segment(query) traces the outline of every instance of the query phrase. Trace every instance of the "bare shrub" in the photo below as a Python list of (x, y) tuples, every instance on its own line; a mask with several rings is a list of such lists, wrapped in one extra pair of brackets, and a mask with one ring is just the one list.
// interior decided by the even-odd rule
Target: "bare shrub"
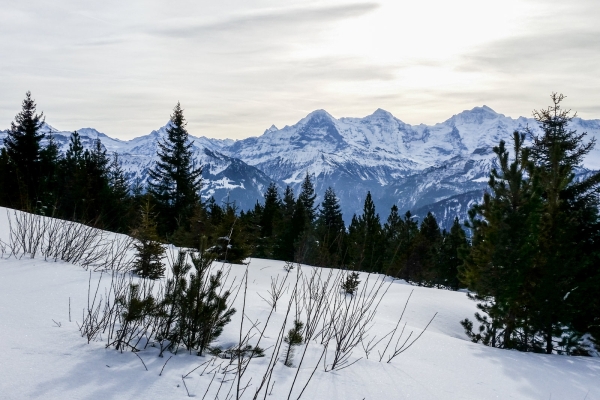
[(111, 238), (109, 233), (85, 224), (42, 216), (12, 209), (12, 214), (7, 210), (9, 226), (9, 243), (4, 244), (7, 253), (11, 256), (19, 258), (27, 255), (33, 258), (39, 255), (47, 261), (63, 261), (79, 265), (96, 270), (116, 270), (125, 271), (131, 269), (131, 256), (128, 251), (132, 248), (133, 239), (123, 235), (116, 235)]

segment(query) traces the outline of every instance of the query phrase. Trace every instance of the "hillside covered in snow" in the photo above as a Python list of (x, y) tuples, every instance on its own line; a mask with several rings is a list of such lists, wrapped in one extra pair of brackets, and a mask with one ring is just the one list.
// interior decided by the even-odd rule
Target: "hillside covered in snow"
[[(600, 359), (596, 357), (574, 357), (515, 352), (471, 343), (458, 322), (476, 312), (475, 303), (467, 298), (466, 293), (412, 286), (402, 281), (379, 275), (360, 274), (360, 282), (356, 296), (344, 294), (338, 285), (344, 271), (317, 268), (263, 259), (248, 259), (248, 265), (213, 264), (212, 271), (225, 270), (224, 286), (236, 293), (229, 305), (237, 310), (214, 345), (222, 349), (234, 348), (243, 339), (264, 349), (264, 356), (250, 359), (240, 384), (236, 383), (237, 359), (180, 350), (175, 354), (167, 350), (160, 358), (157, 339), (132, 343), (138, 351), (117, 351), (107, 340), (111, 332), (101, 331), (95, 336), (81, 335), (86, 317), (111, 296), (111, 281), (119, 279), (139, 285), (141, 279), (108, 266), (107, 259), (115, 260), (115, 247), (101, 257), (88, 256), (66, 262), (65, 253), (51, 251), (59, 245), (42, 234), (28, 234), (27, 238), (40, 239), (24, 241), (16, 224), (16, 214), (2, 207), (0, 211), (0, 352), (3, 358), (0, 364), (0, 396), (4, 399), (120, 399), (124, 398), (167, 399), (193, 397), (211, 399), (252, 398), (291, 399), (539, 399), (600, 400)], [(328, 288), (329, 305), (321, 322), (336, 314), (334, 305), (362, 304), (374, 311), (359, 342), (347, 352), (346, 364), (334, 369), (336, 340), (324, 343), (318, 328), (309, 342), (297, 346), (290, 367), (283, 364), (285, 345), (279, 341), (297, 317), (308, 323), (310, 298), (318, 298), (319, 289)], [(89, 248), (91, 252), (106, 245), (127, 243), (127, 237), (96, 230)], [(281, 292), (274, 310), (269, 301), (274, 288)], [(404, 343), (414, 343), (395, 357), (389, 358)], [(34, 255), (14, 243), (20, 242), (39, 251)], [(73, 233), (77, 226), (58, 222), (61, 230), (68, 225)], [(176, 254), (177, 249), (170, 247), (170, 254)], [(44, 218), (48, 226), (54, 221)]]

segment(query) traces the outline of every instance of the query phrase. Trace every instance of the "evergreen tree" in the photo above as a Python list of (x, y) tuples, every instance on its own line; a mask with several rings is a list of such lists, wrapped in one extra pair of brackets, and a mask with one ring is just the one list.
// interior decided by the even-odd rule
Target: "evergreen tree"
[(186, 123), (181, 106), (178, 102), (171, 116), (166, 138), (158, 143), (158, 160), (149, 173), (148, 191), (154, 198), (158, 208), (159, 216), (159, 234), (164, 235), (171, 235), (181, 223), (187, 228), (195, 206), (200, 200), (199, 194), (201, 183), (202, 169), (197, 166), (193, 158), (192, 145), (189, 139), (189, 135), (185, 127)]
[(10, 173), (15, 178), (7, 188), (11, 189), (18, 188), (20, 197), (19, 207), (30, 209), (35, 207), (40, 195), (39, 186), (42, 174), (41, 165), (41, 153), (42, 149), (41, 142), (45, 135), (39, 131), (44, 122), (43, 113), (37, 115), (35, 101), (31, 98), (31, 94), (28, 90), (22, 104), (22, 110), (16, 116), (4, 141), (5, 151), (9, 161)]
[(489, 186), (492, 193), (485, 193), (483, 203), (470, 210), (470, 227), (473, 233), (471, 251), (464, 256), (464, 264), (460, 271), (462, 280), (476, 293), (473, 298), (479, 302), (478, 307), (485, 315), (474, 315), (481, 325), (479, 333), (472, 332), (472, 323), (467, 320), (462, 322), (473, 341), (479, 341), (494, 347), (525, 349), (532, 347), (534, 336), (530, 328), (531, 302), (531, 293), (536, 282), (534, 278), (535, 262), (541, 202), (541, 198), (529, 154), (529, 149), (523, 146), (525, 137), (524, 133), (515, 132), (513, 136), (514, 148), (514, 158), (511, 163), (503, 140), (494, 150), (498, 158), (499, 170), (493, 169), (490, 176)]
[(72, 219), (80, 221), (79, 215), (84, 207), (82, 202), (85, 198), (86, 179), (84, 149), (78, 132), (74, 131), (70, 137), (69, 146), (59, 167), (60, 183), (59, 187), (60, 193), (60, 215), (65, 218)]
[(107, 215), (111, 216), (110, 221), (109, 229), (119, 232), (127, 232), (129, 227), (128, 223), (133, 219), (130, 214), (133, 204), (130, 194), (129, 185), (124, 172), (120, 164), (118, 154), (114, 152), (113, 157), (108, 169), (108, 182), (110, 195), (107, 201)]
[(60, 169), (60, 165), (62, 158), (53, 135), (50, 134), (46, 137), (49, 143), (40, 151), (40, 165), (42, 173), (39, 185), (40, 191), (39, 199), (40, 207), (37, 211), (43, 215), (54, 215), (59, 201)]
[(359, 216), (354, 215), (348, 230), (349, 253), (351, 264), (354, 269), (362, 270), (372, 272), (380, 272), (383, 267), (384, 243), (379, 215), (375, 211), (375, 206), (372, 200), (371, 193), (368, 191), (363, 208), (363, 214)]
[(161, 278), (164, 274), (165, 267), (162, 261), (164, 257), (165, 248), (160, 242), (156, 230), (156, 224), (153, 219), (152, 210), (149, 200), (147, 200), (140, 213), (140, 220), (137, 228), (132, 232), (132, 236), (136, 239), (134, 246), (136, 253), (132, 271), (141, 277), (145, 278), (156, 279)]
[(302, 335), (302, 331), (304, 327), (304, 323), (301, 321), (296, 319), (294, 322), (294, 327), (288, 331), (288, 333), (284, 339), (284, 342), (288, 345), (285, 351), (284, 360), (284, 365), (288, 367), (292, 367), (294, 351), (294, 347), (302, 344), (304, 339)]
[(458, 268), (463, 263), (458, 253), (467, 251), (469, 245), (465, 233), (460, 224), (458, 217), (455, 217), (453, 224), (449, 232), (443, 231), (442, 236), (442, 241), (440, 251), (440, 257), (438, 265), (437, 278), (437, 284), (449, 289), (458, 290), (460, 286), (458, 274)]
[(315, 202), (316, 196), (313, 181), (310, 175), (307, 170), (305, 177), (301, 186), (301, 191), (298, 198), (302, 203), (306, 214), (306, 223), (311, 224), (315, 220), (316, 210)]
[(110, 174), (110, 160), (99, 138), (94, 140), (92, 149), (84, 151), (84, 170), (85, 192), (84, 197), (85, 205), (82, 216), (82, 220), (98, 220), (103, 228), (110, 228), (111, 224), (109, 220), (114, 220), (117, 216), (110, 216), (108, 212), (111, 201), (111, 189), (109, 184)]
[(260, 217), (259, 221), (260, 229), (260, 237), (257, 244), (256, 251), (256, 257), (267, 258), (273, 256), (274, 238), (274, 234), (275, 228), (280, 218), (281, 204), (277, 187), (275, 183), (271, 182), (264, 195), (265, 201), (264, 206), (260, 207)]
[(222, 208), (222, 216), (219, 224), (211, 228), (215, 237), (211, 252), (214, 253), (217, 260), (240, 264), (250, 255), (250, 246), (248, 242), (249, 238), (245, 231), (240, 217), (238, 217), (235, 206), (228, 202)]
[(344, 245), (346, 233), (340, 205), (333, 188), (329, 187), (325, 192), (323, 200), (320, 207), (316, 221), (316, 236), (318, 243), (318, 253), (317, 264), (321, 266), (335, 267), (340, 266), (343, 261), (343, 257)]
[(439, 227), (435, 218), (430, 211), (422, 222), (418, 233), (412, 243), (402, 274), (402, 276), (405, 280), (413, 282), (419, 285), (430, 286), (434, 285), (437, 280), (437, 268), (440, 261), (440, 248), (442, 237)]
[[(383, 231), (384, 239), (386, 243), (384, 257), (384, 269), (386, 273), (392, 276), (399, 276), (400, 272), (403, 268), (410, 243), (413, 235), (408, 235), (408, 228), (407, 221), (402, 219), (399, 214), (397, 205), (393, 205), (387, 220), (383, 227)], [(415, 223), (415, 231), (418, 229)], [(408, 216), (411, 216), (408, 211)]]
[[(596, 275), (598, 266), (594, 260), (593, 243), (598, 244), (598, 194), (600, 190), (600, 173), (594, 173), (578, 182), (575, 179), (574, 169), (580, 167), (584, 157), (591, 151), (595, 144), (595, 139), (584, 144), (585, 133), (579, 133), (569, 129), (568, 124), (575, 117), (570, 115), (570, 111), (562, 109), (560, 103), (565, 99), (563, 95), (554, 93), (551, 97), (553, 103), (549, 108), (534, 112), (534, 116), (542, 131), (541, 135), (532, 137), (531, 156), (543, 193), (544, 202), (540, 220), (536, 278), (536, 285), (533, 292), (534, 306), (537, 312), (534, 318), (534, 324), (544, 338), (543, 350), (550, 355), (556, 347), (555, 338), (565, 335), (565, 327), (570, 327), (573, 322), (573, 316), (579, 311), (573, 302), (577, 297), (575, 290), (581, 283), (580, 279)], [(596, 289), (586, 294), (599, 296), (600, 290)], [(570, 298), (571, 291), (575, 294), (574, 298)]]
[[(311, 176), (307, 171), (303, 182), (301, 186), (301, 191), (298, 197), (294, 217), (292, 222), (293, 226), (293, 235), (295, 242), (295, 251), (294, 260), (298, 262), (307, 263), (314, 263), (317, 251), (315, 244), (316, 239), (314, 229), (314, 224), (316, 213), (316, 207), (315, 202), (316, 196), (313, 181)], [(303, 215), (298, 214), (302, 211)]]
[(293, 189), (288, 185), (284, 192), (283, 200), (281, 204), (281, 209), (280, 220), (273, 235), (276, 236), (275, 241), (276, 244), (273, 255), (275, 259), (287, 261), (293, 261), (295, 252), (295, 244), (298, 232), (295, 228), (293, 222), (296, 205)]
[(227, 301), (230, 295), (230, 291), (220, 291), (222, 271), (218, 270), (215, 274), (209, 275), (214, 257), (203, 247), (201, 251), (190, 256), (194, 269), (191, 275), (184, 295), (180, 325), (181, 338), (183, 343), (188, 351), (196, 350), (198, 355), (203, 355), (210, 344), (221, 335), (224, 327), (231, 319), (236, 310), (227, 306)]

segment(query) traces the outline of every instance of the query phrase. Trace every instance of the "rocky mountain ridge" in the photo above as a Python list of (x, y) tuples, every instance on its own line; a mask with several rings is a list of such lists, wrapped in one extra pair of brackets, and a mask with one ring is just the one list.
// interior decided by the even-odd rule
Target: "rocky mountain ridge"
[[(510, 142), (513, 131), (529, 128), (535, 134), (540, 132), (534, 119), (521, 117), (514, 119), (498, 113), (484, 105), (455, 115), (443, 122), (433, 125), (412, 125), (404, 123), (385, 110), (379, 109), (364, 118), (335, 118), (323, 110), (315, 110), (293, 125), (279, 129), (273, 125), (260, 136), (238, 140), (191, 137), (197, 160), (204, 166), (202, 198), (214, 196), (217, 201), (234, 200), (240, 209), (249, 209), (257, 200), (261, 201), (266, 186), (272, 181), (283, 187), (289, 183), (297, 192), (306, 172), (314, 177), (317, 193), (321, 195), (329, 185), (333, 187), (340, 199), (345, 218), (348, 223), (354, 213), (360, 213), (366, 192), (371, 191), (378, 211), (384, 219), (393, 203), (402, 211), (412, 210), (419, 215), (431, 208), (447, 223), (455, 214), (464, 219), (470, 203), (481, 197), (494, 161), (493, 147), (502, 139)], [(148, 169), (155, 159), (158, 140), (166, 135), (166, 126), (143, 136), (127, 141), (112, 138), (91, 128), (77, 130), (87, 147), (98, 137), (108, 152), (117, 152), (129, 179), (145, 181)], [(570, 127), (591, 137), (600, 137), (600, 120), (586, 120), (574, 118)], [(53, 135), (63, 150), (68, 146), (69, 132), (60, 132), (47, 125), (43, 128)], [(585, 168), (600, 169), (600, 148), (596, 148), (585, 160)]]

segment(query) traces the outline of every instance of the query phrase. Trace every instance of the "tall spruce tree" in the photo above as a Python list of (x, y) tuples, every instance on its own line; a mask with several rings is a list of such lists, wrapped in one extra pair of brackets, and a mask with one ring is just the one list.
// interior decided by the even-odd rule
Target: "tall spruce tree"
[(432, 286), (436, 283), (437, 277), (437, 268), (440, 261), (440, 248), (442, 237), (438, 224), (433, 214), (430, 211), (422, 221), (417, 235), (411, 245), (402, 274), (403, 279), (413, 282), (419, 285)]
[[(594, 139), (584, 144), (585, 133), (578, 133), (567, 126), (574, 117), (570, 115), (570, 111), (561, 108), (561, 102), (565, 99), (562, 94), (553, 93), (551, 97), (553, 104), (546, 109), (534, 111), (534, 116), (543, 133), (533, 137), (531, 156), (543, 193), (543, 208), (540, 221), (536, 277), (536, 285), (533, 291), (534, 306), (537, 311), (534, 317), (534, 326), (543, 337), (543, 350), (550, 355), (558, 345), (559, 351), (570, 352), (557, 338), (570, 336), (565, 330), (572, 330), (573, 317), (581, 312), (578, 308), (584, 305), (578, 301), (576, 290), (583, 280), (598, 274), (596, 258), (598, 245), (598, 195), (600, 191), (600, 172), (593, 173), (579, 181), (575, 180), (575, 169), (581, 166), (584, 156), (590, 152), (596, 143)], [(585, 295), (600, 295), (600, 288)], [(570, 299), (571, 291), (575, 296)]]
[(297, 230), (294, 228), (293, 223), (294, 214), (296, 207), (296, 198), (295, 200), (293, 189), (288, 185), (284, 192), (280, 211), (280, 220), (274, 233), (275, 237), (275, 247), (273, 255), (276, 259), (287, 261), (293, 261), (295, 252), (295, 244), (297, 237)]
[(28, 90), (22, 104), (22, 110), (16, 116), (4, 141), (10, 176), (15, 178), (7, 185), (9, 190), (18, 190), (20, 200), (15, 206), (31, 210), (35, 209), (40, 196), (40, 181), (43, 174), (41, 167), (42, 140), (45, 136), (40, 130), (44, 122), (43, 113), (37, 115), (35, 102)]
[(475, 294), (471, 297), (479, 302), (478, 307), (484, 314), (474, 314), (480, 325), (479, 331), (473, 331), (473, 323), (468, 320), (461, 321), (467, 333), (474, 342), (482, 342), (488, 346), (527, 350), (534, 341), (530, 318), (532, 310), (531, 298), (533, 287), (537, 284), (534, 273), (537, 265), (535, 259), (538, 254), (538, 229), (541, 210), (541, 196), (529, 154), (529, 149), (524, 147), (525, 133), (515, 132), (513, 136), (514, 153), (511, 161), (503, 140), (494, 150), (498, 158), (499, 169), (492, 169), (489, 182), (490, 192), (484, 194), (483, 202), (469, 211), (470, 221), (468, 226), (472, 231), (472, 246), (470, 252), (464, 255), (464, 263), (460, 270), (462, 280)]
[(316, 213), (316, 207), (315, 203), (316, 195), (313, 180), (311, 176), (307, 170), (305, 177), (301, 186), (301, 191), (298, 198), (303, 204), (303, 207), (307, 216), (306, 221), (308, 224), (312, 224), (315, 219)]
[(383, 228), (384, 239), (386, 244), (385, 249), (384, 268), (387, 274), (396, 277), (400, 277), (405, 271), (407, 259), (409, 257), (413, 242), (419, 231), (418, 223), (408, 210), (405, 214), (403, 219), (399, 216), (397, 205), (393, 205), (387, 220)]
[(317, 264), (321, 266), (335, 267), (340, 266), (343, 261), (343, 255), (346, 232), (340, 205), (333, 188), (329, 187), (325, 192), (318, 214), (316, 221), (316, 236), (318, 243)]
[(196, 164), (193, 156), (192, 147), (186, 127), (186, 123), (180, 103), (178, 102), (171, 115), (166, 138), (158, 143), (158, 160), (149, 172), (148, 191), (154, 198), (158, 208), (159, 230), (160, 235), (170, 236), (180, 225), (187, 227), (190, 218), (193, 214), (195, 206), (200, 200), (200, 193), (202, 168)]
[(263, 258), (272, 258), (275, 244), (274, 232), (276, 232), (277, 226), (280, 219), (281, 209), (281, 202), (277, 186), (274, 182), (271, 182), (266, 190), (264, 194), (264, 205), (257, 204), (255, 211), (259, 222), (260, 232), (255, 249), (255, 256)]
[(442, 236), (442, 242), (440, 248), (440, 256), (437, 268), (436, 279), (436, 284), (445, 288), (454, 290), (458, 290), (460, 286), (458, 267), (463, 264), (459, 254), (467, 250), (469, 245), (464, 231), (457, 216), (455, 218), (449, 232), (443, 231)]
[(363, 214), (359, 216), (354, 215), (348, 230), (348, 251), (351, 264), (355, 269), (372, 272), (379, 272), (383, 269), (384, 243), (379, 215), (376, 213), (375, 208), (370, 191), (369, 191), (366, 196), (363, 208)]

